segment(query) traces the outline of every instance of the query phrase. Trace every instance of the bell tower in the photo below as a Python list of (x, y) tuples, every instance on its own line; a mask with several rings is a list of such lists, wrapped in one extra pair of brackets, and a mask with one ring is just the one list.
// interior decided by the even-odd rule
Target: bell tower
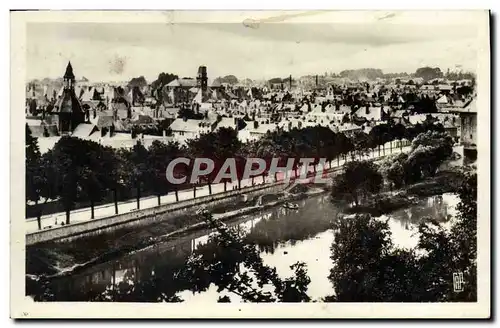
[(68, 64), (66, 68), (66, 71), (63, 77), (64, 81), (64, 89), (73, 89), (75, 84), (75, 78), (72, 67), (71, 62), (68, 62)]
[(203, 94), (205, 94), (207, 90), (208, 86), (207, 69), (207, 67), (205, 66), (200, 66), (198, 70), (198, 74), (197, 79), (198, 84), (201, 89)]

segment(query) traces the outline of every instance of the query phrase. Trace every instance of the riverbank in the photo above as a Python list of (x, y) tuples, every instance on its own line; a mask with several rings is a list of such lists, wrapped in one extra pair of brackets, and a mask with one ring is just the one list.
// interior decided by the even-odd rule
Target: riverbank
[[(212, 231), (208, 229), (199, 229), (192, 232), (112, 259), (103, 263), (92, 265), (73, 273), (47, 280), (43, 278), (37, 281), (30, 280), (26, 292), (41, 301), (102, 301), (104, 295), (107, 300), (135, 302), (157, 302), (159, 293), (170, 295), (176, 294), (185, 302), (211, 303), (217, 301), (218, 295), (215, 287), (200, 293), (193, 293), (192, 288), (196, 281), (186, 280), (178, 273), (183, 269), (188, 258), (195, 252), (205, 253), (215, 251), (217, 246), (209, 241)], [(279, 205), (272, 208), (237, 217), (226, 222), (228, 226), (240, 232), (246, 243), (256, 245), (265, 263), (276, 268), (279, 275), (288, 277), (293, 273), (289, 266), (298, 261), (306, 262), (309, 276), (313, 279), (308, 289), (313, 299), (323, 299), (326, 286), (331, 286), (328, 277), (331, 264), (329, 249), (334, 241), (330, 223), (338, 217), (340, 209), (331, 202), (328, 194), (324, 193), (295, 202), (301, 207), (297, 210), (288, 210)], [(455, 214), (453, 210), (458, 201), (458, 197), (448, 194), (441, 196), (423, 197), (418, 205), (397, 211), (386, 216), (391, 232), (391, 238), (398, 247), (406, 247), (415, 244), (414, 230), (408, 227), (417, 225), (421, 218), (432, 216), (443, 219)], [(311, 253), (311, 248), (325, 251)], [(117, 293), (109, 294), (109, 290)], [(234, 303), (238, 300), (231, 298)]]
[[(208, 225), (197, 215), (185, 215), (166, 222), (160, 222), (159, 224), (141, 229), (123, 229), (107, 235), (105, 239), (101, 236), (91, 236), (69, 242), (49, 242), (27, 247), (26, 254), (26, 271), (28, 275), (53, 277), (72, 274), (94, 265), (109, 261), (125, 254), (142, 250), (156, 244), (170, 241), (197, 232), (207, 231)], [(307, 187), (308, 191), (296, 192), (293, 187), (290, 192), (280, 193), (278, 198), (255, 197), (243, 202), (238, 202), (239, 208), (235, 209), (235, 204), (228, 204), (216, 207), (211, 211), (215, 217), (224, 222), (230, 223), (249, 215), (281, 205), (286, 202), (300, 200), (315, 195), (325, 193), (324, 189)]]
[(343, 213), (348, 214), (369, 214), (373, 216), (379, 216), (393, 212), (397, 210), (417, 204), (419, 198), (443, 194), (457, 191), (461, 180), (459, 171), (454, 170), (439, 171), (435, 176), (424, 180), (396, 191), (385, 192), (374, 195), (361, 205), (355, 206), (344, 205)]

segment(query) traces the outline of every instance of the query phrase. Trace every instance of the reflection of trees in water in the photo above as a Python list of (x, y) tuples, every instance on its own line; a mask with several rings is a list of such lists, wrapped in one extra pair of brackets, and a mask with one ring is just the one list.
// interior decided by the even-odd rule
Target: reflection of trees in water
[(432, 196), (418, 202), (418, 204), (406, 209), (400, 210), (395, 212), (390, 216), (392, 217), (400, 222), (403, 227), (408, 231), (412, 225), (417, 225), (425, 217), (431, 217), (435, 219), (440, 222), (444, 222), (449, 219), (448, 212), (448, 207), (441, 194), (436, 196)]
[(260, 250), (266, 252), (273, 253), (278, 245), (292, 240), (297, 241), (303, 240), (311, 237), (330, 228), (330, 219), (336, 216), (336, 209), (333, 209), (329, 202), (325, 202), (324, 197), (306, 199), (300, 202), (301, 208), (298, 210), (290, 210), (282, 207), (278, 208), (273, 212), (273, 216), (268, 220), (263, 220), (254, 225), (253, 230), (246, 237), (247, 242), (257, 244)]
[[(86, 272), (56, 279), (45, 282), (29, 283), (30, 294), (40, 301), (98, 301), (143, 302), (179, 301), (175, 294), (184, 290), (193, 290), (200, 282), (188, 281), (180, 274), (193, 250), (193, 239), (186, 239), (181, 242), (177, 240), (175, 245), (167, 246), (159, 244), (146, 251), (138, 253), (133, 256), (124, 256), (118, 261), (95, 266)], [(278, 206), (273, 211), (259, 214), (251, 218), (251, 230), (244, 238), (245, 242), (256, 244), (262, 252), (274, 253), (278, 245), (292, 240), (292, 245), (297, 241), (304, 240), (330, 228), (330, 218), (335, 217), (336, 210), (332, 208), (331, 204), (320, 197), (301, 201), (301, 210), (288, 210)], [(196, 246), (194, 253), (207, 255), (226, 251), (209, 241)], [(203, 276), (203, 285), (209, 284), (214, 277)]]
[(178, 273), (184, 266), (186, 260), (191, 253), (191, 239), (166, 248), (160, 244), (146, 252), (132, 258), (123, 257), (119, 261), (96, 266), (92, 268), (92, 272), (88, 273), (77, 274), (67, 277), (58, 278), (44, 284), (44, 289), (32, 289), (30, 293), (35, 295), (39, 300), (72, 301), (161, 301), (167, 298), (174, 300), (173, 295), (177, 292), (188, 288), (190, 284), (178, 277)]

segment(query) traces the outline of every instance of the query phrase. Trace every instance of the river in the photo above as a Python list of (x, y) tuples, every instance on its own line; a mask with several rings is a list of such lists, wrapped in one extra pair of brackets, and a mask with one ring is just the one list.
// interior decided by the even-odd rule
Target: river
[[(191, 282), (179, 278), (177, 274), (193, 251), (201, 247), (209, 250), (212, 245), (206, 245), (211, 231), (206, 231), (167, 242), (160, 243), (146, 249), (128, 254), (112, 261), (89, 267), (80, 272), (67, 276), (55, 278), (43, 285), (31, 282), (27, 287), (27, 294), (38, 300), (49, 301), (98, 301), (107, 300), (135, 302), (155, 302), (161, 300), (163, 295), (175, 295), (186, 302), (216, 302), (219, 296), (228, 295), (234, 303), (238, 298), (226, 292), (218, 293), (213, 283), (208, 290), (198, 293), (191, 292)], [(312, 196), (299, 202), (300, 207), (297, 211), (278, 207), (245, 216), (231, 223), (246, 235), (246, 240), (257, 245), (266, 264), (276, 267), (279, 276), (292, 276), (290, 265), (301, 260), (307, 264), (308, 273), (311, 278), (308, 293), (315, 300), (333, 293), (332, 286), (327, 278), (331, 266), (330, 247), (333, 241), (333, 233), (330, 229), (330, 220), (336, 217), (338, 210), (330, 201), (328, 195)], [(441, 221), (447, 221), (455, 215), (455, 208), (459, 198), (453, 194), (444, 194), (421, 199), (418, 204), (395, 212), (380, 218), (388, 220), (394, 244), (401, 247), (413, 247), (417, 244), (416, 225), (423, 217), (431, 216)]]

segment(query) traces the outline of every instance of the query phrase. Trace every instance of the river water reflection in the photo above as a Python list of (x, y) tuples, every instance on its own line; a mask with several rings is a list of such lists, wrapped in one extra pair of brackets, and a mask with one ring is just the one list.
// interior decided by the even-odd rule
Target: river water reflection
[[(190, 283), (179, 278), (178, 273), (191, 253), (200, 247), (211, 247), (207, 244), (209, 232), (204, 232), (182, 238), (171, 242), (161, 243), (140, 251), (122, 257), (114, 261), (93, 266), (80, 273), (53, 279), (43, 293), (40, 288), (28, 289), (28, 294), (32, 294), (37, 300), (78, 301), (92, 301), (109, 300), (135, 302), (155, 302), (161, 300), (166, 295), (175, 295), (187, 302), (216, 302), (219, 296), (228, 295), (234, 303), (239, 300), (234, 296), (224, 293), (219, 294), (213, 284), (207, 291), (194, 294), (189, 291)], [(330, 253), (330, 246), (333, 240), (333, 233), (329, 229), (331, 220), (335, 218), (338, 211), (330, 201), (328, 195), (321, 195), (302, 200), (298, 210), (290, 210), (278, 207), (248, 216), (242, 218), (232, 224), (245, 234), (247, 241), (258, 245), (265, 263), (276, 267), (280, 276), (292, 276), (292, 270), (288, 267), (299, 260), (305, 262), (311, 279), (308, 293), (315, 300), (333, 293), (332, 287), (327, 278), (331, 266)], [(417, 205), (397, 211), (387, 216), (393, 239), (395, 244), (402, 247), (412, 247), (418, 242), (415, 225), (422, 217), (431, 216), (443, 222), (455, 215), (455, 207), (459, 199), (451, 193), (422, 199)]]

